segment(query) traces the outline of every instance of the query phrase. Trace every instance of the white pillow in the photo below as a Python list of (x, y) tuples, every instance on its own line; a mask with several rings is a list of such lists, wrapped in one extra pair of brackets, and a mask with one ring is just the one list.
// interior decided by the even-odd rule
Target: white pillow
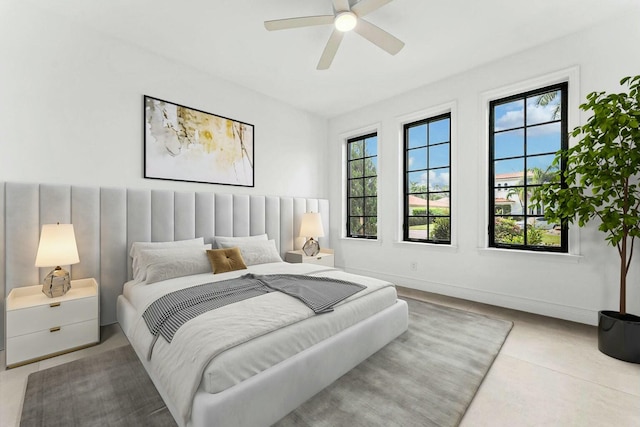
[[(268, 237), (267, 234), (262, 234), (260, 235), (249, 236), (239, 237), (215, 236), (214, 239), (217, 248), (223, 248), (234, 247), (242, 243), (260, 241), (268, 241)], [(227, 244), (232, 244), (232, 246), (228, 246)], [(224, 244), (227, 246), (222, 246)]]
[(175, 248), (180, 247), (204, 247), (204, 240), (201, 236), (200, 238), (185, 240), (162, 242), (133, 242), (130, 251), (130, 255), (133, 259), (132, 263), (133, 275), (134, 279), (141, 274), (138, 263), (138, 257), (139, 251), (149, 249)]
[(139, 276), (133, 278), (139, 281), (144, 281), (149, 284), (168, 279), (196, 274), (211, 272), (211, 266), (206, 251), (207, 249), (211, 249), (211, 245), (204, 245), (201, 247), (183, 247), (140, 250), (137, 257), (139, 261)]
[(223, 248), (239, 247), (243, 260), (247, 266), (266, 263), (277, 262), (283, 262), (278, 252), (275, 244), (275, 240), (269, 240), (267, 241), (251, 241), (231, 243), (223, 243), (222, 249)]

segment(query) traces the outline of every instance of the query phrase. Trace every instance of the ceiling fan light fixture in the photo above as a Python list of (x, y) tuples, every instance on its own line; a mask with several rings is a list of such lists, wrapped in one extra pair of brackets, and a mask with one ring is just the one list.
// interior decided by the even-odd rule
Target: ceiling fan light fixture
[(333, 24), (334, 28), (326, 44), (317, 66), (317, 70), (325, 70), (329, 68), (333, 60), (346, 32), (353, 30), (359, 35), (381, 49), (392, 55), (397, 54), (404, 46), (403, 42), (386, 31), (366, 20), (361, 18), (394, 0), (360, 0), (351, 7), (352, 0), (332, 0), (333, 14), (329, 15), (306, 16), (265, 21), (264, 26), (269, 31)]
[(353, 12), (347, 11), (346, 12), (342, 12), (337, 15), (334, 21), (335, 28), (340, 31), (345, 32), (353, 30), (357, 24), (357, 16)]

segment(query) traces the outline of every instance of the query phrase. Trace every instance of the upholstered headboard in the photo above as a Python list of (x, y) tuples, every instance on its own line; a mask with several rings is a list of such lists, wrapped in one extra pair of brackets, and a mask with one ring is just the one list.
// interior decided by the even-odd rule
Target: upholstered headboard
[[(3, 312), (0, 346), (4, 347), (4, 301), (9, 292), (16, 287), (38, 284), (51, 269), (34, 267), (41, 226), (48, 223), (73, 223), (81, 262), (69, 268), (72, 279), (95, 277), (100, 285), (101, 324), (116, 323), (116, 300), (125, 282), (131, 278), (131, 262), (128, 251), (133, 241), (170, 241), (202, 237), (210, 244), (215, 236), (246, 236), (266, 233), (275, 240), (281, 254), (301, 247), (303, 239), (297, 237), (302, 214), (311, 211), (321, 213), (324, 229), (329, 230), (329, 200), (270, 196), (239, 195), (202, 192), (109, 188), (91, 188), (76, 186), (0, 182), (0, 237), (3, 243), (0, 247), (0, 264), (3, 270), (0, 276), (0, 306)], [(321, 246), (330, 247), (328, 232), (320, 241)]]

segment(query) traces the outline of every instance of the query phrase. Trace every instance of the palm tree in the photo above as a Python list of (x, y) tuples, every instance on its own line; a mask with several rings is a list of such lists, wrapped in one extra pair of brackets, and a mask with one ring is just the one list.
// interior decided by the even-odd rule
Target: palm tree
[(527, 170), (526, 177), (524, 176), (519, 181), (516, 187), (511, 187), (506, 196), (509, 200), (512, 196), (517, 196), (523, 212), (525, 207), (525, 179), (529, 177), (527, 185), (528, 187), (535, 186), (550, 182), (556, 182), (559, 178), (557, 166), (551, 166), (545, 170), (537, 167), (531, 168)]
[[(553, 103), (558, 96), (560, 92), (558, 90), (553, 92), (549, 92), (539, 96), (536, 100), (536, 106), (540, 106), (544, 107)], [(560, 103), (557, 103), (554, 108), (553, 113), (552, 120), (557, 120), (560, 118), (560, 114), (561, 108)]]
[(518, 182), (517, 187), (514, 187), (510, 188), (506, 195), (506, 198), (509, 199), (513, 200), (513, 196), (517, 196), (519, 202), (521, 206), (522, 211), (524, 211), (524, 178)]

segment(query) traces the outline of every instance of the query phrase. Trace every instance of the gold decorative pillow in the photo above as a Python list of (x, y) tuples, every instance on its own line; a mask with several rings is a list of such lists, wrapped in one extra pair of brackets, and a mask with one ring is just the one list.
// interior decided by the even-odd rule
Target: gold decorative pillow
[(207, 250), (207, 254), (214, 274), (222, 273), (245, 269), (247, 268), (240, 251), (238, 247), (234, 247), (232, 248), (217, 249), (211, 250)]

